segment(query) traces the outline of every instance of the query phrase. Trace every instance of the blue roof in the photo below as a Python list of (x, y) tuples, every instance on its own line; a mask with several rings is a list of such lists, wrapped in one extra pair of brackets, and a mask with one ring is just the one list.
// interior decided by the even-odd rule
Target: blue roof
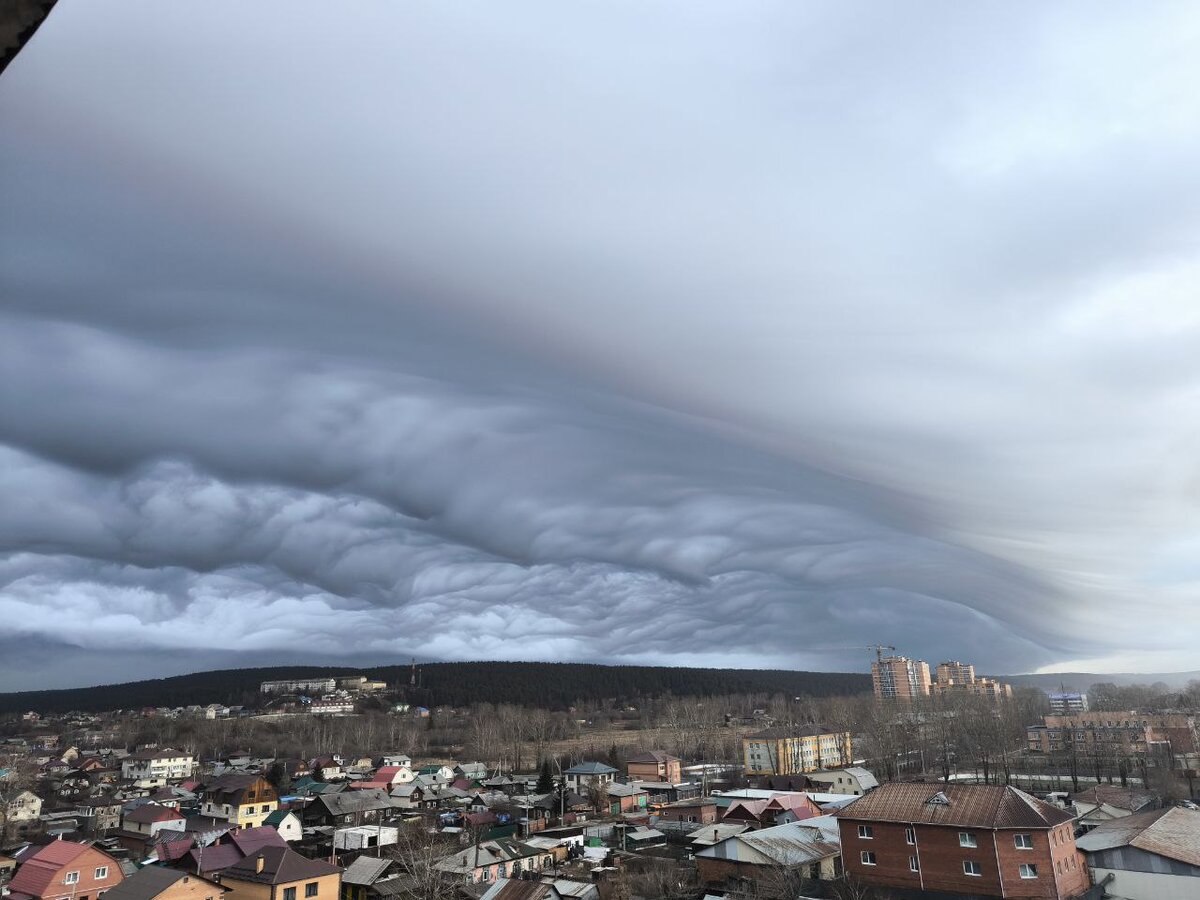
[(597, 762), (583, 762), (566, 770), (564, 774), (571, 775), (582, 775), (615, 774), (617, 770), (603, 763)]

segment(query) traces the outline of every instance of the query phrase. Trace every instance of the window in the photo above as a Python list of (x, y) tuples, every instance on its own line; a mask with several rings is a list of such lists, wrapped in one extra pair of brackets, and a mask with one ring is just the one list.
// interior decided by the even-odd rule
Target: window
[(914, 856), (909, 856), (909, 865), (910, 871), (915, 872), (919, 872), (920, 868), (919, 865), (919, 861), (918, 857)]
[(905, 835), (906, 843), (910, 845), (916, 845), (916, 839), (915, 830), (912, 826), (905, 827)]
[(977, 848), (977, 840), (975, 834), (970, 832), (959, 832), (959, 843), (961, 847), (972, 848)]
[(872, 851), (862, 851), (860, 854), (861, 863), (865, 866), (872, 866), (876, 865), (876, 854)]
[(296, 900), (296, 887), (286, 887), (283, 892), (283, 900)]
[(67, 872), (64, 877), (64, 884), (76, 884), (79, 880), (79, 871), (73, 871), (71, 872)]
[(963, 873), (966, 875), (976, 877), (981, 877), (982, 873), (981, 866), (979, 862), (972, 860), (963, 860)]
[(308, 898), (316, 897), (318, 894), (318, 882), (310, 882), (305, 885), (305, 897)]
[(1033, 850), (1033, 843), (1031, 834), (1016, 834), (1014, 837), (1014, 845), (1016, 849), (1029, 850)]
[(1033, 864), (1021, 864), (1019, 868), (1020, 877), (1023, 879), (1037, 879), (1037, 867)]
[(95, 868), (94, 877), (96, 880), (100, 880), (105, 879), (108, 875), (108, 868), (109, 867), (105, 866)]
[(873, 827), (868, 825), (858, 825), (858, 837), (861, 839), (873, 839)]
[(247, 809), (247, 815), (254, 815), (256, 812), (256, 807), (250, 805)]

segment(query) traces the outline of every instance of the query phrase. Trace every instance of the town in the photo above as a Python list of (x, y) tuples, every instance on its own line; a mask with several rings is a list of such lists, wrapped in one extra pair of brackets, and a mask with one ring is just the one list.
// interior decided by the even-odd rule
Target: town
[(739, 898), (1126, 898), (1132, 900), (1200, 896), (1200, 809), (1192, 801), (1200, 758), (1200, 684), (1177, 691), (1100, 683), (1087, 689), (1045, 691), (976, 675), (973, 665), (951, 659), (933, 666), (877, 644), (871, 666), (871, 692), (853, 696), (771, 696), (647, 697), (559, 709), (481, 703), (458, 707), (419, 705), (421, 670), (414, 664), (407, 685), (391, 685), (369, 673), (263, 681), (252, 704), (143, 708), (95, 713), (26, 711), (0, 721), (0, 880), (5, 898), (28, 900), (312, 900)]

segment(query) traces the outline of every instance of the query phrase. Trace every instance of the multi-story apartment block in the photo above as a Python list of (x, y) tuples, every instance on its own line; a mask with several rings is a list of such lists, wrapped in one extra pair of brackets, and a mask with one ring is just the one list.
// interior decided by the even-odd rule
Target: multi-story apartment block
[(936, 668), (936, 681), (940, 683), (956, 682), (960, 683), (975, 682), (975, 666), (957, 661), (947, 661), (938, 664)]
[(121, 761), (121, 773), (123, 779), (132, 781), (144, 786), (163, 786), (169, 781), (190, 778), (195, 768), (195, 759), (191, 754), (181, 751), (168, 748), (145, 750), (127, 757)]
[(1012, 698), (1012, 686), (991, 679), (976, 677), (974, 666), (960, 661), (944, 661), (936, 667), (936, 678), (931, 680), (929, 663), (902, 656), (880, 657), (872, 665), (872, 680), (876, 698), (880, 700), (911, 700), (930, 695), (945, 697), (983, 697), (995, 700)]
[(780, 726), (745, 736), (742, 740), (744, 772), (748, 776), (803, 774), (821, 769), (849, 766), (853, 760), (850, 732), (834, 732), (819, 726)]
[(837, 812), (845, 871), (869, 886), (927, 895), (1061, 900), (1077, 897), (1088, 889), (1089, 877), (1083, 854), (1076, 848), (1070, 814), (1014, 788), (995, 785), (892, 783), (882, 785)]
[(1115, 712), (1092, 711), (1065, 715), (1046, 715), (1043, 720), (1044, 724), (1027, 727), (1027, 748), (1033, 752), (1048, 753), (1070, 751), (1085, 753), (1117, 753), (1134, 756), (1144, 755), (1159, 747), (1178, 757), (1195, 757), (1200, 741), (1195, 716), (1179, 713), (1157, 714), (1128, 711)]
[(1048, 697), (1051, 715), (1065, 715), (1089, 711), (1088, 700), (1086, 693), (1062, 691), (1058, 692), (1049, 692)]
[(313, 678), (311, 679), (299, 679), (268, 681), (260, 683), (260, 693), (267, 694), (281, 694), (302, 693), (320, 695), (333, 692), (337, 687), (337, 678)]
[(883, 700), (912, 700), (929, 694), (931, 681), (928, 663), (901, 656), (880, 657), (872, 665), (872, 680), (876, 698)]

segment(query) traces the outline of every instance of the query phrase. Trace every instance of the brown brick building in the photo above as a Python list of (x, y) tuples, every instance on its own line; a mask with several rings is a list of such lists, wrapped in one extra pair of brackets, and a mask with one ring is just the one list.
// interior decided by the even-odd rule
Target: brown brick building
[(626, 760), (627, 774), (630, 779), (677, 784), (682, 782), (681, 759), (660, 751), (649, 751), (630, 757)]
[(885, 784), (837, 812), (845, 871), (868, 884), (918, 896), (928, 892), (1028, 900), (1064, 900), (1081, 895), (1090, 886), (1083, 854), (1076, 848), (1070, 815), (1015, 788), (993, 785)]

